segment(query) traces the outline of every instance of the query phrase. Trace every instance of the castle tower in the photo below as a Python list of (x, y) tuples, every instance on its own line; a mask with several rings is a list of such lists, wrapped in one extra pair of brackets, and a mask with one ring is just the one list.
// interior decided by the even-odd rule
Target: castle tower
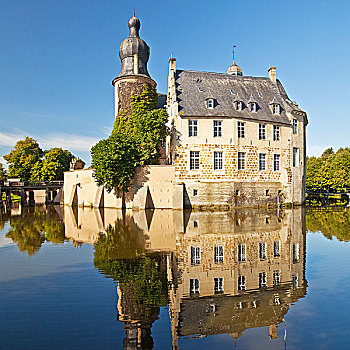
[(143, 85), (146, 84), (152, 88), (156, 88), (156, 83), (150, 76), (147, 69), (147, 64), (150, 52), (149, 46), (139, 37), (140, 23), (139, 19), (135, 15), (129, 19), (128, 26), (130, 30), (130, 34), (120, 45), (119, 50), (119, 54), (122, 64), (121, 70), (118, 76), (114, 79), (112, 83), (115, 89), (115, 116), (119, 115), (124, 110), (128, 116), (131, 114), (131, 96), (135, 94), (140, 94), (143, 89)]

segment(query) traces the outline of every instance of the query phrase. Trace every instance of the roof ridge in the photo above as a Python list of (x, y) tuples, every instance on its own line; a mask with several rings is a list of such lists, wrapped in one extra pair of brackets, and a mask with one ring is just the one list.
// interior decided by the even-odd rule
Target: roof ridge
[(216, 72), (200, 71), (191, 70), (183, 69), (176, 69), (176, 72), (184, 72), (197, 73), (210, 74), (222, 76), (225, 76), (231, 79), (233, 78), (236, 79), (236, 78), (241, 79), (247, 79), (245, 78), (251, 79), (251, 78), (255, 79), (259, 79), (270, 80), (269, 77), (259, 76), (246, 76), (248, 75), (243, 76), (239, 76), (223, 73)]

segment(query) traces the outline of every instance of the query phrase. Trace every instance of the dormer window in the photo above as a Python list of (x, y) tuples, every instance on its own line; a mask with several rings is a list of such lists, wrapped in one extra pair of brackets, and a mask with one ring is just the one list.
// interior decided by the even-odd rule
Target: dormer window
[(273, 114), (276, 115), (280, 114), (280, 105), (278, 104), (273, 104), (272, 106)]
[(257, 110), (257, 106), (255, 102), (251, 102), (253, 103), (250, 103), (250, 111), (252, 112), (256, 112)]
[(236, 101), (236, 110), (238, 111), (242, 111), (243, 107), (243, 105), (242, 101)]
[(209, 109), (213, 109), (214, 107), (214, 99), (210, 98), (211, 99), (207, 99), (207, 108)]

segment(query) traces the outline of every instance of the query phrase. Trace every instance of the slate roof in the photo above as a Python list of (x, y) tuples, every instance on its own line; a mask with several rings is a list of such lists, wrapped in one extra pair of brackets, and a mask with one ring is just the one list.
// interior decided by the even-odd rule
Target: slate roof
[(166, 104), (167, 96), (166, 94), (158, 93), (158, 108), (164, 109), (166, 108)]
[[(296, 104), (290, 101), (282, 85), (278, 80), (274, 84), (269, 78), (263, 77), (235, 76), (227, 74), (195, 71), (176, 70), (176, 90), (180, 116), (195, 117), (229, 117), (252, 120), (281, 123), (290, 125), (291, 123), (285, 112), (301, 111)], [(281, 105), (281, 111), (280, 115), (273, 115), (270, 105), (271, 101), (278, 101)], [(211, 109), (206, 108), (205, 100), (208, 98), (215, 98), (215, 107)], [(239, 100), (243, 101), (243, 111), (236, 111), (234, 101), (235, 101), (239, 95)], [(248, 104), (252, 100), (257, 102), (257, 112), (250, 112)]]

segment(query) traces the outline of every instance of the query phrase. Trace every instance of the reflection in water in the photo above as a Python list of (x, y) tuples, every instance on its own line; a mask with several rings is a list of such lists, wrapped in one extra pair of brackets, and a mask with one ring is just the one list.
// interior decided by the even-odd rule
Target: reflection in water
[(159, 254), (146, 254), (142, 231), (137, 226), (131, 217), (126, 217), (125, 220), (117, 219), (114, 228), (110, 225), (106, 230), (105, 234), (101, 234), (95, 246), (94, 266), (102, 273), (118, 282), (117, 292), (118, 296), (118, 320), (123, 322), (127, 335), (124, 341), (124, 349), (131, 349), (136, 348), (138, 344), (142, 344), (143, 349), (153, 349), (153, 340), (151, 336), (151, 328), (154, 321), (158, 318), (160, 306), (166, 306), (168, 303), (167, 294), (168, 296), (167, 285), (165, 259)]
[(38, 252), (45, 241), (54, 243), (55, 244), (63, 243), (65, 240), (64, 226), (60, 214), (60, 207), (47, 206), (21, 207), (19, 203), (15, 203), (13, 208), (8, 213), (2, 213), (0, 222), (4, 223), (8, 220), (11, 226), (6, 235), (6, 237), (12, 239), (13, 242), (17, 244), (18, 248), (21, 252), (25, 252), (29, 255), (33, 255)]
[(154, 322), (159, 317), (160, 307), (169, 305), (173, 349), (179, 348), (179, 337), (193, 337), (220, 334), (229, 334), (236, 339), (247, 329), (268, 326), (270, 339), (277, 339), (276, 326), (282, 322), (291, 304), (306, 295), (305, 266), (305, 212), (302, 208), (277, 212), (261, 210), (245, 210), (217, 213), (162, 210), (131, 212), (111, 209), (61, 208), (64, 212), (64, 228), (57, 211), (52, 207), (26, 208), (21, 217), (10, 216), (11, 228), (7, 235), (16, 242), (20, 250), (34, 255), (45, 240), (57, 243), (69, 238), (77, 245), (84, 243), (94, 244), (94, 265), (104, 275), (118, 282), (117, 291), (117, 304), (118, 320), (123, 323), (126, 334), (124, 341), (124, 349), (153, 349), (151, 330)]
[(126, 331), (124, 349), (143, 348), (152, 348), (151, 328), (159, 313), (159, 306), (166, 305), (168, 296), (174, 350), (178, 347), (178, 341), (181, 336), (204, 336), (218, 334), (231, 334), (236, 340), (245, 329), (268, 326), (271, 340), (277, 337), (276, 325), (281, 323), (291, 304), (306, 295), (305, 266), (305, 236), (304, 213), (303, 209), (287, 210), (281, 213), (253, 210), (244, 210), (220, 213), (167, 211), (163, 210), (133, 212), (121, 212), (107, 209), (103, 211), (80, 209), (75, 213), (69, 208), (65, 212), (66, 235), (76, 240), (84, 240), (89, 243), (95, 243), (95, 266), (104, 274), (118, 281), (118, 319), (124, 323)]
[(349, 208), (336, 211), (334, 210), (324, 210), (324, 208), (316, 208), (313, 210), (308, 210), (306, 218), (307, 229), (312, 232), (321, 231), (326, 238), (331, 239), (334, 237), (341, 241), (350, 241), (350, 213)]

